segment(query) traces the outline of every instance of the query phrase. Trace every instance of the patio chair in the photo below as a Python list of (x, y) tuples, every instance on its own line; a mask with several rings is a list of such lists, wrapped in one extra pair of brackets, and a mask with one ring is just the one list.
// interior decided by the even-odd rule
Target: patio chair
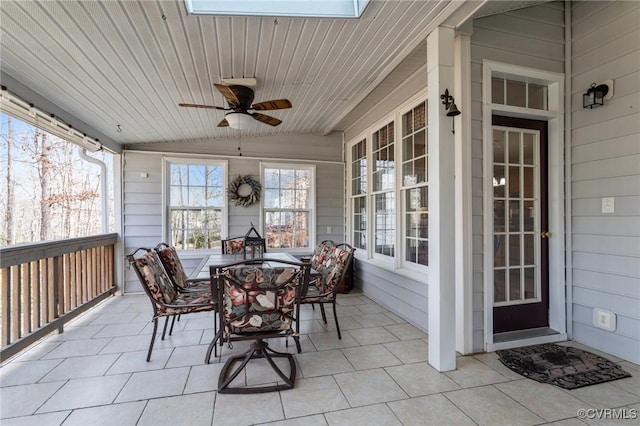
[(324, 245), (316, 252), (312, 258), (311, 265), (319, 274), (309, 284), (308, 290), (302, 297), (301, 304), (319, 304), (325, 325), (327, 322), (324, 304), (332, 303), (334, 318), (339, 339), (341, 339), (341, 334), (336, 309), (336, 298), (339, 283), (343, 281), (352, 261), (355, 250), (350, 244), (342, 243), (334, 246)]
[[(226, 361), (219, 375), (218, 393), (257, 393), (283, 390), (293, 388), (296, 375), (296, 365), (292, 354), (277, 351), (270, 348), (266, 339), (293, 337), (298, 352), (301, 351), (298, 332), (299, 328), (299, 305), (301, 294), (308, 283), (310, 265), (280, 260), (261, 259), (259, 263), (252, 260), (238, 262), (222, 267), (211, 267), (212, 287), (217, 289), (221, 307), (219, 311), (220, 321), (220, 329), (209, 346), (205, 361), (209, 364), (212, 351), (217, 355), (217, 343), (227, 342), (230, 347), (232, 341), (253, 340), (248, 350), (243, 354), (232, 356)], [(229, 386), (247, 366), (250, 360), (264, 358), (279, 377), (278, 384), (250, 387), (233, 387)], [(274, 358), (286, 358), (290, 366), (288, 375), (275, 363)], [(270, 262), (276, 262), (277, 266), (264, 267)]]
[[(190, 313), (217, 310), (217, 299), (213, 298), (211, 291), (186, 292), (177, 292), (155, 252), (147, 248), (140, 248), (127, 256), (129, 263), (134, 269), (141, 283), (144, 290), (151, 302), (153, 309), (153, 330), (146, 360), (150, 361), (157, 331), (158, 319), (162, 317), (166, 318), (162, 336), (162, 340), (164, 340), (169, 318)], [(143, 255), (137, 258), (134, 256), (140, 251), (146, 251)], [(214, 333), (217, 328), (217, 320), (214, 315)]]

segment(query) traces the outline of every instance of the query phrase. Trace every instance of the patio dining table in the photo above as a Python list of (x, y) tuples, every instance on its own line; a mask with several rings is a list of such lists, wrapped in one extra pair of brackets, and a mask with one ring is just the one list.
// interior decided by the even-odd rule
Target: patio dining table
[[(210, 278), (210, 267), (221, 267), (231, 263), (240, 262), (244, 260), (254, 262), (257, 259), (244, 259), (243, 254), (212, 254), (204, 258), (189, 277), (189, 279), (197, 279), (204, 280)], [(268, 260), (268, 266), (290, 266), (284, 263), (279, 264), (275, 261), (282, 260), (292, 262), (301, 262), (301, 260), (288, 253), (268, 253), (263, 257)], [(310, 273), (310, 277), (318, 276), (319, 272), (311, 268)]]

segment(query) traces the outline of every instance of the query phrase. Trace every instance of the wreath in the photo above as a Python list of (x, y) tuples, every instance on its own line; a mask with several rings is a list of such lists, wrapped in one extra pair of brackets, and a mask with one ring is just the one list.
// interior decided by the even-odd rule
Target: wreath
[(229, 184), (227, 192), (229, 201), (234, 203), (237, 206), (247, 207), (259, 201), (260, 200), (261, 184), (250, 176), (246, 175), (244, 176), (238, 176)]

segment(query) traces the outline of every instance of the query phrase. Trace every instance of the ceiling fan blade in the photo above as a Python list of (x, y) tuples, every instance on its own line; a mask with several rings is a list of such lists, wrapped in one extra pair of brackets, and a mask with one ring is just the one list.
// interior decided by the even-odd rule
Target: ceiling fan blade
[(287, 99), (279, 99), (273, 100), (268, 101), (260, 102), (253, 104), (251, 108), (255, 110), (268, 110), (287, 109), (292, 107), (291, 102)]
[(228, 127), (229, 125), (229, 124), (225, 117), (222, 121), (221, 120), (217, 126), (218, 127)]
[(219, 92), (224, 96), (227, 101), (235, 105), (239, 105), (241, 103), (240, 102), (234, 91), (228, 86), (214, 83), (214, 85)]
[(266, 115), (258, 113), (251, 113), (250, 115), (255, 119), (263, 123), (273, 126), (277, 126), (282, 123), (282, 121), (276, 118)]
[(179, 103), (178, 105), (182, 107), (186, 107), (199, 108), (208, 109), (225, 110), (229, 110), (229, 108), (226, 108), (217, 106), (205, 105), (195, 104)]

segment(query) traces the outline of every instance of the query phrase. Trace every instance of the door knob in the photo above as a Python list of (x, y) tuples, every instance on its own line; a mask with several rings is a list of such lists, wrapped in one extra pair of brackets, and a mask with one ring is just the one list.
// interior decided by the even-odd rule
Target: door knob
[(542, 231), (541, 234), (541, 238), (546, 239), (550, 238), (552, 235), (552, 233), (548, 231)]

